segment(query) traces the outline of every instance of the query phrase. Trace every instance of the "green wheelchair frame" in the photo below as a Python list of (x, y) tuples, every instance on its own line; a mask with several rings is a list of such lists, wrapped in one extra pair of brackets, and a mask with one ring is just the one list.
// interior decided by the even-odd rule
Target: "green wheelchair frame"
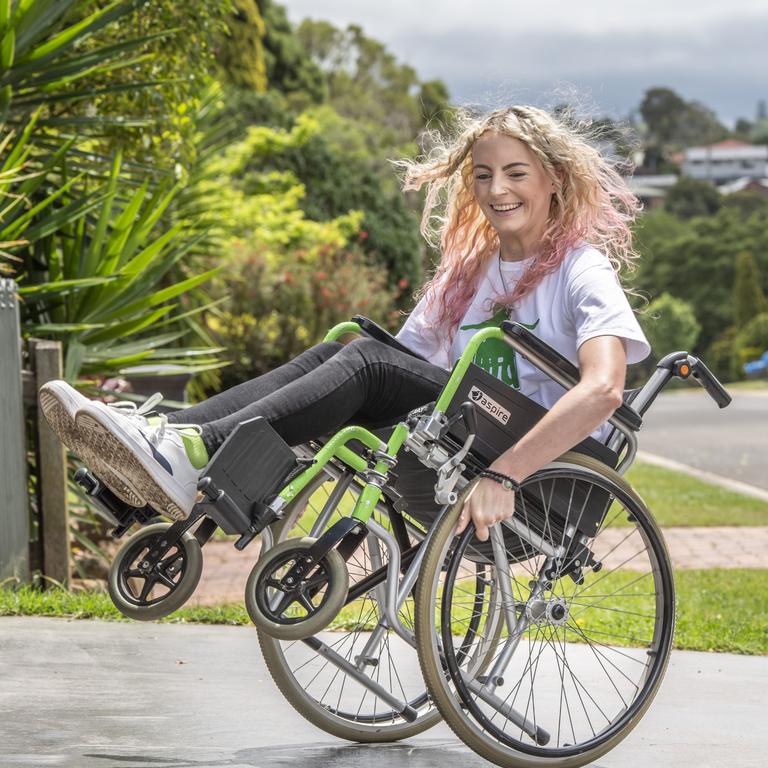
[[(417, 410), (394, 428), (386, 442), (365, 427), (345, 426), (294, 470), (267, 502), (254, 501), (251, 513), (243, 508), (250, 500), (228, 485), (231, 473), (217, 470), (229, 457), (217, 454), (203, 473), (200, 486), (205, 496), (186, 521), (148, 526), (126, 542), (110, 570), (110, 593), (121, 611), (134, 618), (153, 619), (177, 609), (194, 591), (203, 565), (200, 550), (218, 527), (241, 536), (236, 545), (242, 549), (260, 533), (263, 550), (246, 584), (246, 607), (259, 632), (259, 638), (272, 675), (291, 703), (315, 724), (336, 735), (359, 741), (388, 741), (413, 735), (436, 723), (442, 714), (460, 737), (482, 755), (502, 765), (522, 765), (517, 741), (511, 753), (479, 737), (466, 723), (468, 700), (472, 696), (502, 713), (542, 749), (550, 735), (505, 704), (493, 693), (501, 678), (481, 672), (501, 666), (481, 651), (471, 680), (464, 681), (458, 668), (466, 652), (450, 655), (450, 638), (424, 629), (420, 635), (402, 623), (398, 613), (410, 594), (426, 594), (421, 603), (435, 602), (436, 577), (450, 565), (454, 523), (470, 481), (466, 463), (475, 437), (474, 408), (465, 404), (450, 420), (447, 414), (481, 344), (489, 339), (502, 340), (568, 390), (578, 383), (578, 369), (514, 323), (506, 322), (499, 328), (482, 329), (473, 335), (434, 405)], [(620, 458), (615, 473), (567, 456), (542, 472), (574, 468), (604, 485), (611, 498), (622, 498), (621, 476), (634, 460), (641, 417), (670, 379), (694, 377), (723, 408), (731, 399), (702, 361), (681, 351), (663, 357), (645, 386), (631, 394), (631, 405), (622, 405), (609, 420), (615, 430), (607, 446)], [(395, 537), (374, 519), (375, 511), (388, 505), (390, 473), (404, 447), (437, 473), (435, 498), (444, 511), (428, 531), (418, 533), (423, 542), (404, 552), (401, 537)], [(365, 719), (302, 696), (301, 685), (286, 672), (281, 648), (297, 642), (353, 679), (389, 707), (391, 714)], [(389, 630), (417, 649), (429, 690), (440, 711), (434, 710), (426, 693), (405, 701), (365, 671), (377, 646)], [(332, 526), (321, 514), (308, 538), (274, 540), (286, 534), (285, 515), (304, 503), (329, 477), (355, 478), (356, 501)], [(351, 663), (319, 637), (344, 606), (369, 590), (378, 591), (380, 622), (371, 633), (361, 654)], [(141, 556), (153, 571), (170, 562), (177, 572), (163, 576), (171, 593), (158, 600), (144, 600), (148, 580), (139, 599), (126, 595), (127, 576), (138, 573), (131, 563)], [(503, 527), (552, 563), (563, 563), (569, 548), (550, 540), (524, 516), (514, 515)], [(347, 564), (371, 534), (390, 554), (386, 565), (378, 558), (372, 573), (350, 588)], [(358, 322), (346, 322), (331, 328), (324, 341), (343, 340), (351, 334), (367, 335)], [(467, 430), (463, 445), (446, 444), (443, 438), (447, 425), (460, 417)], [(493, 555), (488, 563), (500, 573), (505, 534), (496, 525), (492, 530)], [(510, 634), (519, 618), (508, 607), (495, 618), (495, 633)], [(557, 754), (548, 764), (577, 765), (572, 755)], [(121, 520), (125, 529), (132, 520), (147, 522), (136, 510)], [(422, 572), (427, 565), (434, 571), (430, 594)], [(538, 590), (546, 589), (550, 564), (539, 576)], [(479, 633), (479, 623), (470, 624), (464, 643)], [(466, 548), (473, 531), (470, 526), (457, 546)], [(581, 568), (570, 564), (570, 577), (578, 584)], [(108, 500), (108, 494), (97, 484), (95, 499)], [(585, 546), (584, 567), (596, 565)], [(431, 626), (432, 618), (422, 619), (422, 627)], [(483, 589), (483, 577), (477, 576), (478, 591)], [(605, 486), (604, 473), (615, 478)], [(465, 698), (457, 706), (457, 690)], [(599, 752), (583, 752), (591, 760)]]

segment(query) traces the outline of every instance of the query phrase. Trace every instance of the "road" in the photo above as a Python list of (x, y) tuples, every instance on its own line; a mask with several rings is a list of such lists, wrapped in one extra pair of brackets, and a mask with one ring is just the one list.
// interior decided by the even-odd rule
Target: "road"
[[(370, 746), (346, 744), (309, 725), (282, 698), (268, 675), (252, 628), (190, 625), (131, 624), (16, 617), (0, 619), (0, 768), (59, 766), (67, 768), (274, 768), (298, 764), (321, 768), (487, 768), (491, 765), (470, 752), (443, 724), (403, 744)], [(679, 768), (764, 767), (768, 744), (765, 726), (765, 692), (768, 687), (768, 658), (682, 652), (674, 652), (666, 678), (649, 712), (624, 742), (593, 765), (597, 768), (634, 768), (653, 765)]]
[(768, 490), (768, 392), (752, 393), (737, 390), (730, 405), (721, 411), (703, 390), (697, 390), (661, 394), (646, 416), (639, 437), (640, 449), (675, 461)]

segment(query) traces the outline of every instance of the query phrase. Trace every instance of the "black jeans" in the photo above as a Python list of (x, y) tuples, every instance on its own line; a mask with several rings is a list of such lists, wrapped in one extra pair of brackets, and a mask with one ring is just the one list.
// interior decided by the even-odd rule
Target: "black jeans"
[(190, 408), (169, 414), (169, 422), (199, 424), (202, 428), (202, 439), (211, 456), (240, 422), (259, 416), (264, 417), (281, 437), (292, 446), (333, 433), (346, 424), (353, 423), (375, 429), (396, 424), (413, 409), (436, 399), (449, 377), (449, 372), (370, 338), (363, 338), (345, 345), (335, 342), (320, 343), (275, 370), (234, 387)]

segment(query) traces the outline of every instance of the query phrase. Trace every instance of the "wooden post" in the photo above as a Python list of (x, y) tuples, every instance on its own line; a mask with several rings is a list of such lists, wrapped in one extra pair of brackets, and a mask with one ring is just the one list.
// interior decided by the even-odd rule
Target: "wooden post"
[[(38, 408), (37, 415), (38, 459), (38, 475), (41, 535), (43, 556), (43, 574), (68, 588), (71, 573), (70, 541), (67, 496), (67, 469), (65, 448), (57, 436), (50, 428), (42, 412)], [(62, 378), (62, 349), (60, 341), (31, 340), (31, 350), (35, 369), (37, 390), (48, 381)]]
[(24, 582), (29, 582), (29, 515), (25, 431), (22, 392), (20, 324), (15, 282), (0, 278), (0, 580), (15, 577)]

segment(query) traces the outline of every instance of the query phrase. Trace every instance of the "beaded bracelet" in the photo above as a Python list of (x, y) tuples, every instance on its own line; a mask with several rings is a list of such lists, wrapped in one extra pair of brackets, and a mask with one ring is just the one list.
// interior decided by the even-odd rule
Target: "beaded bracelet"
[(478, 476), (494, 480), (503, 486), (507, 490), (516, 492), (520, 490), (520, 484), (515, 480), (509, 476), (489, 469), (485, 469), (480, 472)]

